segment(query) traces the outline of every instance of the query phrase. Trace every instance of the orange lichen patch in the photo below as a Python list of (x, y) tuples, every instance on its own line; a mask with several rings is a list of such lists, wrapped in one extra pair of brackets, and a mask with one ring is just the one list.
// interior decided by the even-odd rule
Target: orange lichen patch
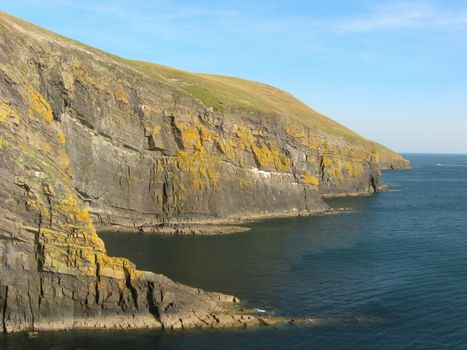
[(65, 144), (66, 141), (64, 132), (60, 131), (59, 133), (59, 137), (61, 144)]
[(322, 156), (321, 163), (321, 167), (324, 168), (328, 168), (332, 166), (333, 165), (333, 161), (331, 157), (325, 154), (325, 155)]
[(129, 98), (124, 85), (123, 81), (120, 78), (117, 82), (114, 92), (114, 95), (117, 101), (122, 103), (127, 104), (129, 103)]
[(64, 199), (58, 203), (58, 212), (65, 216), (67, 224), (70, 223), (78, 226), (86, 232), (94, 232), (94, 227), (90, 216), (87, 208), (81, 208), (75, 198), (71, 197)]
[(311, 172), (307, 170), (302, 176), (303, 180), (303, 183), (306, 184), (316, 186), (320, 185), (319, 184), (319, 180), (317, 176), (311, 174)]
[(374, 161), (371, 151), (367, 146), (363, 147), (341, 148), (339, 147), (326, 145), (326, 152), (321, 156), (320, 167), (323, 173), (327, 175), (331, 178), (338, 181), (343, 182), (349, 179), (358, 178), (364, 175), (365, 171), (365, 164), (370, 161)]
[(176, 154), (176, 156), (182, 158), (189, 157), (189, 154), (187, 152), (183, 151), (177, 151)]
[(188, 183), (190, 183), (190, 189), (201, 190), (210, 187), (215, 190), (218, 190), (219, 184), (220, 172), (218, 168), (217, 160), (212, 158), (204, 158), (196, 155), (194, 156), (189, 156), (186, 152), (180, 151), (177, 154), (178, 157), (177, 162), (177, 166), (187, 178)]
[(90, 251), (85, 251), (81, 249), (68, 248), (66, 249), (53, 245), (45, 244), (42, 249), (43, 259), (42, 264), (42, 268), (44, 271), (48, 271), (71, 275), (76, 275), (95, 276), (96, 272), (96, 268), (94, 262), (94, 254)]
[(310, 135), (307, 136), (306, 141), (306, 146), (313, 150), (321, 150), (326, 148), (326, 143), (325, 139), (323, 139), (315, 135), (310, 134)]
[(71, 66), (70, 70), (72, 74), (78, 78), (88, 77), (88, 70), (83, 67), (83, 65), (79, 63), (75, 63)]
[[(98, 237), (95, 231), (89, 214), (87, 208), (82, 208), (74, 196), (70, 196), (52, 204), (52, 211), (54, 219), (54, 223), (58, 225), (59, 230), (43, 227), (39, 233), (39, 243), (42, 247), (42, 268), (46, 271), (53, 271), (66, 274), (78, 275), (95, 276), (98, 271), (96, 262), (102, 262), (105, 272), (109, 277), (122, 278), (124, 277), (121, 272), (124, 266), (123, 259), (105, 257), (105, 249), (103, 241)], [(42, 217), (48, 217), (49, 210), (40, 199), (36, 199), (31, 205), (32, 208), (41, 212)], [(112, 273), (110, 269), (116, 269)]]
[(86, 86), (92, 87), (100, 91), (109, 91), (109, 81), (104, 80), (101, 74), (96, 73), (91, 65), (87, 65), (85, 66), (80, 63), (74, 63), (70, 68), (70, 73), (73, 77), (73, 86), (74, 84), (74, 80), (77, 80), (81, 83)]
[(6, 122), (8, 118), (12, 118), (15, 119), (19, 124), (19, 118), (17, 113), (13, 110), (9, 104), (5, 102), (0, 100), (0, 124)]
[(198, 129), (184, 123), (178, 122), (180, 123), (176, 123), (176, 127), (179, 131), (181, 140), (184, 150), (189, 152), (198, 151), (203, 151), (204, 148), (201, 142), (200, 134)]
[(261, 168), (270, 169), (274, 169), (280, 172), (286, 172), (289, 170), (291, 163), (291, 159), (283, 155), (278, 148), (266, 144), (262, 144), (259, 146), (252, 144), (251, 148), (257, 162)]
[[(59, 202), (58, 209), (54, 210), (54, 215), (61, 215), (65, 214), (67, 223), (64, 226), (63, 231), (59, 231), (45, 227), (40, 229), (38, 242), (41, 246), (42, 262), (42, 269), (45, 271), (52, 271), (66, 274), (75, 275), (95, 276), (98, 275), (124, 280), (125, 276), (125, 270), (136, 268), (133, 264), (126, 259), (109, 257), (105, 255), (105, 248), (103, 242), (89, 226), (90, 219), (86, 209), (82, 209), (75, 205), (78, 203), (72, 198), (68, 198)], [(88, 227), (83, 230), (83, 225)], [(133, 275), (138, 275), (134, 271)]]
[(134, 265), (130, 263), (128, 259), (122, 258), (111, 257), (101, 254), (95, 254), (96, 264), (99, 268), (99, 272), (100, 276), (104, 276), (119, 279), (125, 279), (125, 266), (132, 266), (134, 269)]
[(299, 142), (304, 143), (305, 143), (306, 135), (303, 127), (299, 127), (295, 125), (290, 124), (286, 124), (284, 129), (285, 129), (286, 134), (294, 139)]
[(361, 163), (360, 162), (356, 162), (348, 161), (348, 160), (344, 162), (344, 167), (347, 171), (348, 176), (352, 178), (360, 177), (363, 173), (363, 167)]
[(249, 128), (239, 127), (235, 133), (235, 137), (236, 135), (240, 140), (240, 145), (243, 149), (247, 149), (255, 142), (255, 138), (252, 134)]
[(287, 124), (284, 128), (286, 133), (289, 137), (302, 144), (313, 150), (320, 150), (326, 148), (326, 139), (312, 132), (308, 128), (303, 126), (299, 126), (295, 124)]
[(234, 162), (241, 166), (245, 163), (245, 153), (242, 149), (238, 147), (238, 144), (236, 140), (229, 138), (221, 140), (216, 140), (218, 149), (226, 159)]
[(290, 169), (291, 163), (291, 159), (283, 154), (278, 147), (264, 141), (260, 138), (255, 137), (262, 135), (262, 131), (256, 130), (252, 131), (248, 128), (240, 126), (235, 132), (236, 139), (230, 138), (228, 137), (223, 141), (218, 142), (219, 150), (225, 155), (227, 159), (236, 161), (242, 165), (244, 161), (244, 149), (252, 152), (259, 167), (280, 172), (286, 172)]
[(53, 120), (53, 116), (52, 109), (49, 104), (41, 94), (34, 90), (32, 90), (30, 95), (29, 108), (29, 114), (37, 115), (42, 117), (46, 121), (50, 124)]
[(70, 167), (70, 164), (71, 162), (68, 156), (65, 152), (59, 152), (57, 156), (57, 160), (59, 164), (61, 169), (66, 169)]
[(124, 260), (123, 265), (124, 263), (124, 268), (127, 272), (128, 273), (131, 280), (137, 280), (143, 278), (143, 272), (139, 270), (136, 270), (135, 267), (129, 260), (125, 259)]
[(153, 126), (151, 131), (153, 135), (157, 135), (160, 134), (161, 128), (161, 126), (157, 124), (158, 125), (155, 125)]
[[(24, 202), (29, 212), (37, 218), (35, 222), (31, 221), (29, 225), (41, 222), (40, 228), (25, 225), (20, 228), (35, 233), (38, 247), (37, 254), (42, 271), (49, 271), (72, 275), (82, 275), (96, 278), (100, 275), (111, 277), (124, 282), (125, 272), (137, 279), (140, 273), (134, 270), (134, 266), (125, 259), (106, 257), (104, 242), (97, 236), (89, 213), (72, 189), (70, 161), (64, 150), (65, 135), (53, 121), (52, 109), (43, 97), (28, 85), (24, 84), (22, 88), (23, 96), (27, 96), (29, 109), (24, 111), (18, 109), (18, 113), (24, 113), (21, 117), (33, 120), (37, 118), (46, 121), (47, 133), (30, 133), (23, 137), (8, 140), (12, 141), (11, 148), (19, 154), (16, 160), (18, 165), (29, 165), (15, 181), (16, 185), (31, 189), (26, 195)], [(15, 114), (8, 104), (0, 101), (0, 108), (2, 120), (7, 120)], [(6, 144), (0, 137), (0, 148), (4, 148)], [(29, 168), (38, 169), (37, 171), (28, 171)], [(23, 123), (20, 127), (28, 126)]]
[(342, 183), (346, 181), (346, 179), (361, 176), (363, 173), (363, 166), (357, 161), (342, 161), (342, 154), (337, 154), (333, 157), (327, 156), (323, 156), (321, 163), (321, 167), (324, 171), (330, 178), (338, 181)]
[(42, 228), (39, 235), (39, 243), (42, 247), (41, 251), (42, 255), (42, 269), (45, 271), (52, 271), (71, 275), (102, 276), (123, 280), (126, 278), (126, 271), (137, 278), (138, 272), (134, 271), (135, 267), (131, 262), (124, 258), (117, 258), (105, 256), (105, 250), (102, 242), (95, 233), (87, 234), (76, 232), (69, 234), (46, 228)]
[(162, 129), (161, 125), (157, 124), (153, 126), (146, 129), (146, 134), (149, 138), (149, 146), (151, 147), (155, 147), (160, 149), (164, 149), (165, 148), (163, 136), (162, 138), (161, 133), (161, 129)]
[(55, 271), (70, 274), (96, 275), (95, 256), (97, 254), (104, 254), (103, 243), (98, 239), (96, 235), (89, 235), (75, 231), (67, 233), (44, 227), (39, 232), (39, 243), (42, 247), (41, 251), (43, 256), (43, 260), (42, 269), (49, 271)]
[(345, 181), (345, 177), (342, 170), (342, 162), (340, 158), (336, 157), (332, 157), (328, 155), (323, 155), (322, 159), (321, 160), (321, 168), (325, 174), (326, 174), (332, 179), (336, 180), (340, 182), (344, 182)]
[(201, 124), (198, 128), (199, 134), (202, 141), (202, 142), (207, 143), (212, 142), (210, 141), (214, 140), (218, 139), (218, 135), (216, 133), (212, 132), (207, 128), (202, 125)]
[(74, 92), (75, 88), (75, 77), (71, 69), (68, 65), (63, 65), (61, 71), (63, 82), (65, 89), (71, 92)]

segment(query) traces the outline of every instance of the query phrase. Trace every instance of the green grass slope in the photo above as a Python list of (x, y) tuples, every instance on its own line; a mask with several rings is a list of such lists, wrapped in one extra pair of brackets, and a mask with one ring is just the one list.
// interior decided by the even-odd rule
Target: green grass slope
[(390, 158), (399, 157), (396, 153), (381, 145), (368, 140), (351, 130), (314, 110), (290, 94), (277, 88), (257, 82), (233, 77), (207, 74), (193, 73), (153, 63), (126, 59), (110, 54), (77, 41), (59, 35), (0, 11), (0, 23), (5, 20), (12, 22), (33, 33), (39, 34), (60, 42), (65, 46), (78, 48), (111, 63), (122, 64), (145, 75), (169, 88), (184, 91), (200, 101), (207, 107), (211, 107), (216, 111), (227, 111), (244, 110), (254, 112), (266, 117), (278, 116), (291, 119), (307, 127), (320, 134), (341, 139), (352, 144), (371, 144), (381, 156)]

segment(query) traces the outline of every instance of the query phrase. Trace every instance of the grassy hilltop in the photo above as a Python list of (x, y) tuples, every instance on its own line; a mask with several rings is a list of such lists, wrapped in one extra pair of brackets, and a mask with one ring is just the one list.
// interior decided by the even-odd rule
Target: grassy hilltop
[(51, 37), (61, 42), (67, 46), (75, 46), (102, 58), (106, 58), (111, 62), (117, 62), (137, 71), (170, 88), (187, 93), (202, 102), (206, 107), (211, 107), (218, 112), (240, 110), (258, 113), (263, 116), (278, 116), (287, 118), (304, 125), (319, 134), (342, 139), (351, 144), (366, 144), (377, 152), (381, 159), (388, 158), (400, 158), (396, 153), (382, 145), (368, 140), (355, 132), (314, 110), (291, 94), (269, 85), (235, 77), (190, 72), (154, 63), (135, 60), (129, 60), (100, 50), (83, 43), (67, 38), (20, 19), (14, 17), (0, 11), (0, 18), (6, 18), (33, 32)]

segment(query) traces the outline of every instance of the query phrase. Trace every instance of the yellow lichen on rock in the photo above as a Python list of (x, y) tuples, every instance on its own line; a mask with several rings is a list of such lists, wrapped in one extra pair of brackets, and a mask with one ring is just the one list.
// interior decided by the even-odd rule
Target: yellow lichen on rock
[(71, 275), (96, 276), (96, 268), (94, 260), (94, 253), (92, 249), (76, 249), (71, 246), (65, 247), (61, 247), (54, 244), (45, 244), (42, 249), (43, 253), (43, 257), (42, 268), (46, 271), (61, 273)]
[[(38, 242), (42, 247), (42, 266), (43, 270), (73, 275), (96, 276), (97, 273), (109, 277), (124, 279), (123, 267), (129, 265), (125, 259), (109, 257), (105, 255), (104, 243), (97, 235), (87, 208), (82, 208), (73, 194), (66, 198), (52, 204), (53, 210), (54, 222), (61, 230), (44, 227), (40, 229)], [(50, 211), (42, 201), (36, 200), (33, 207), (42, 213), (41, 217), (47, 217)], [(49, 191), (45, 194), (52, 195), (53, 191)]]
[(153, 126), (151, 132), (152, 130), (152, 135), (159, 135), (161, 130), (161, 126), (158, 124), (157, 124)]
[(113, 85), (113, 81), (109, 81), (105, 79), (103, 79), (101, 75), (96, 72), (91, 65), (83, 66), (80, 62), (75, 62), (68, 68), (69, 72), (68, 83), (71, 85), (73, 90), (74, 90), (75, 81), (79, 81), (83, 85), (92, 88), (96, 89), (98, 91), (111, 91), (110, 86), (111, 82)]
[(75, 88), (75, 77), (72, 71), (72, 68), (67, 65), (63, 65), (63, 66), (61, 70), (62, 79), (65, 90), (69, 91), (70, 92), (74, 92)]
[(212, 133), (209, 129), (202, 125), (199, 125), (198, 128), (199, 134), (202, 141), (206, 143), (212, 142), (213, 140), (218, 139), (218, 135), (213, 132)]
[(290, 124), (286, 124), (284, 128), (286, 134), (292, 138), (296, 141), (301, 143), (305, 143), (306, 137), (306, 135), (304, 131), (306, 129)]
[(217, 164), (218, 160), (211, 158), (205, 158), (198, 155), (190, 155), (183, 151), (179, 151), (177, 154), (177, 166), (188, 179), (187, 179), (191, 185), (191, 189), (198, 190), (202, 190), (210, 187), (215, 190), (218, 190), (220, 174)]
[(64, 153), (60, 153), (57, 157), (58, 164), (60, 165), (61, 169), (63, 169), (69, 174), (67, 175), (71, 175), (72, 174), (68, 171), (70, 168), (70, 160), (67, 154), (63, 152)]
[(53, 120), (53, 114), (52, 109), (49, 104), (41, 94), (36, 91), (32, 89), (31, 92), (29, 104), (29, 114), (33, 114), (41, 116), (46, 122), (51, 123)]
[(307, 170), (304, 173), (302, 176), (303, 179), (303, 183), (306, 184), (316, 186), (320, 185), (319, 184), (319, 178), (311, 173), (311, 172)]
[(248, 149), (253, 145), (255, 141), (255, 137), (252, 134), (250, 129), (243, 127), (239, 127), (235, 133), (235, 136), (239, 138), (240, 140), (240, 146), (244, 149)]
[(203, 146), (201, 142), (200, 134), (197, 128), (191, 126), (181, 122), (178, 122), (176, 126), (180, 134), (180, 138), (182, 143), (183, 149), (188, 152), (200, 151), (204, 150)]
[(59, 134), (59, 138), (61, 143), (64, 144), (65, 144), (66, 141), (64, 132), (62, 131), (60, 131)]
[(94, 227), (90, 216), (87, 208), (81, 208), (78, 203), (76, 199), (71, 196), (60, 201), (56, 210), (61, 214), (65, 216), (66, 220), (65, 226), (68, 226), (68, 224), (78, 225), (85, 233), (90, 233), (94, 232)]
[(145, 136), (149, 138), (149, 146), (154, 148), (163, 149), (165, 148), (164, 139), (161, 134), (161, 132), (162, 128), (160, 124), (156, 124), (152, 126), (148, 126), (145, 130)]
[(114, 95), (117, 101), (124, 104), (128, 104), (129, 102), (129, 98), (122, 80), (120, 78), (117, 82), (114, 92)]
[(345, 177), (343, 173), (342, 164), (342, 162), (340, 158), (336, 157), (332, 157), (326, 154), (322, 156), (320, 165), (323, 172), (329, 176), (332, 179), (336, 180), (341, 183), (345, 181)]
[(344, 162), (344, 166), (347, 171), (348, 176), (352, 178), (356, 178), (361, 176), (363, 172), (362, 164), (360, 162), (352, 161), (347, 160), (347, 161)]
[(12, 118), (17, 122), (15, 123), (19, 123), (19, 119), (18, 115), (11, 107), (8, 103), (2, 100), (0, 100), (0, 124), (6, 122), (8, 118)]
[(95, 254), (95, 263), (99, 268), (99, 272), (100, 276), (109, 277), (119, 279), (125, 279), (125, 272), (124, 268), (127, 266), (132, 266), (134, 269), (134, 265), (130, 263), (128, 259), (122, 258), (110, 257), (103, 254)]
[(222, 154), (225, 158), (226, 159), (235, 163), (241, 166), (242, 166), (244, 161), (243, 157), (245, 154), (238, 146), (238, 142), (235, 140), (231, 138), (226, 138), (221, 140), (217, 140), (217, 144), (218, 148)]
[(261, 168), (269, 169), (273, 169), (279, 172), (286, 172), (290, 169), (291, 162), (290, 158), (283, 155), (278, 148), (264, 143), (258, 146), (252, 143), (251, 147), (252, 151), (257, 162)]

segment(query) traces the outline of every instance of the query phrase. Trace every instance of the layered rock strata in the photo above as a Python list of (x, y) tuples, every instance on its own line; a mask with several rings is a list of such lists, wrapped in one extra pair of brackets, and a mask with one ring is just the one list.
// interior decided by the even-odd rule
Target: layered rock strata
[[(233, 296), (206, 292), (176, 283), (163, 276), (138, 270), (126, 259), (109, 257), (95, 230), (96, 226), (156, 227), (221, 221), (230, 218), (287, 213), (312, 213), (327, 209), (321, 197), (375, 192), (379, 187), (380, 168), (385, 167), (404, 167), (408, 164), (402, 157), (378, 145), (351, 134), (315, 129), (283, 113), (268, 113), (256, 108), (214, 108), (196, 94), (190, 94), (185, 82), (142, 69), (140, 64), (112, 56), (0, 13), (0, 326), (4, 332), (77, 328), (188, 327), (217, 327), (255, 325), (277, 322), (240, 311)], [(272, 88), (258, 84), (268, 95)]]

